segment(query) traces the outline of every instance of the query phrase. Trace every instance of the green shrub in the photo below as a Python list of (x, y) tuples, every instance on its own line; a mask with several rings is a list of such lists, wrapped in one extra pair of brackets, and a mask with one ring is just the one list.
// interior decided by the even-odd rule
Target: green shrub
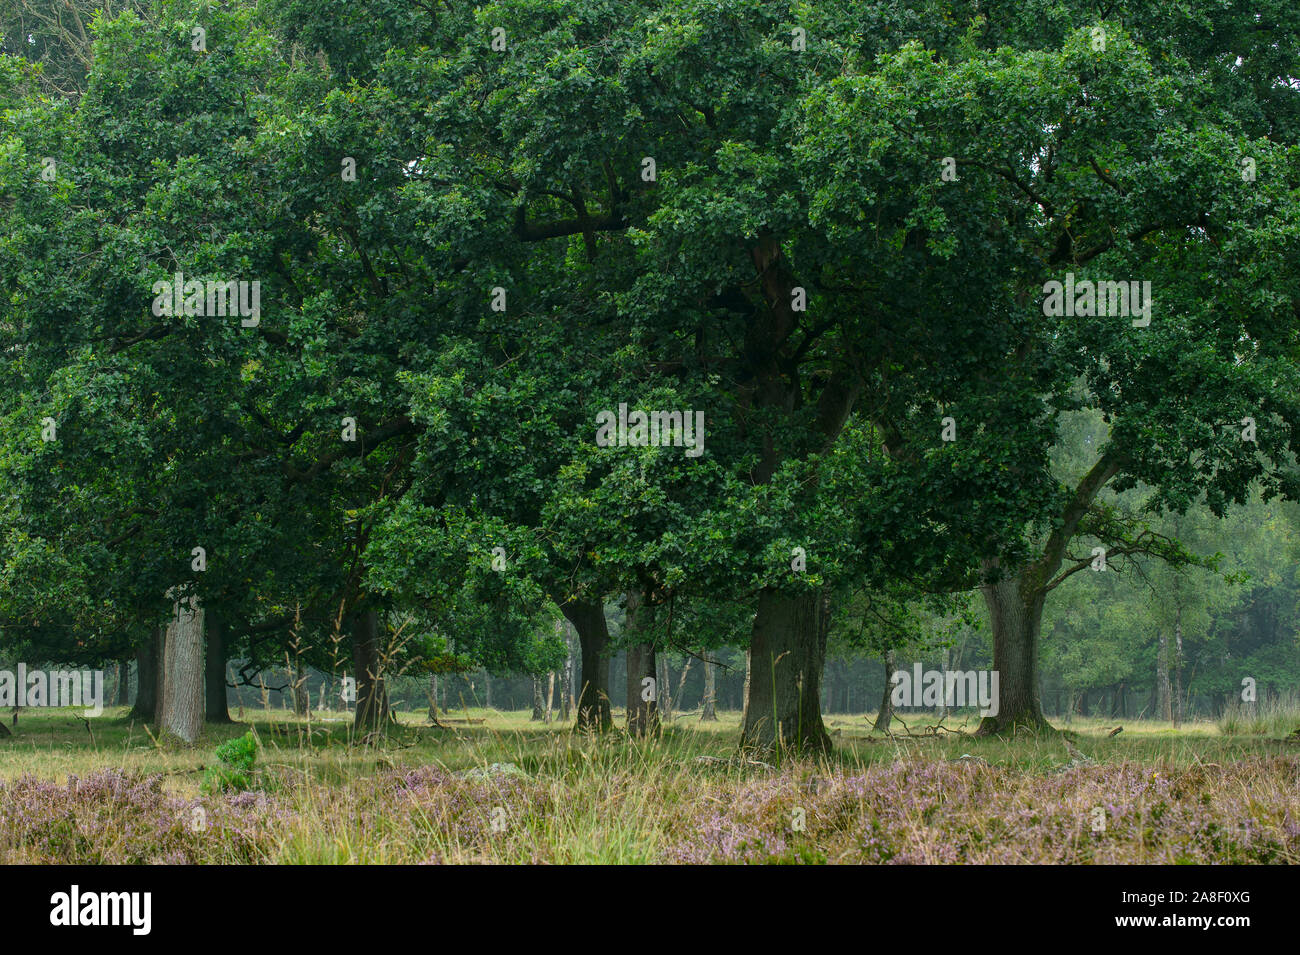
[(258, 746), (255, 734), (251, 730), (242, 737), (230, 740), (218, 747), (215, 752), (218, 762), (208, 768), (203, 786), (203, 792), (230, 791), (244, 791), (250, 787)]

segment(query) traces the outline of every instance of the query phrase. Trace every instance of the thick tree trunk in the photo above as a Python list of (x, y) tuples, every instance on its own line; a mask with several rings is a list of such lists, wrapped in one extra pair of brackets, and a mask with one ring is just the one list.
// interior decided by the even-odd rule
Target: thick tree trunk
[(651, 618), (652, 610), (643, 604), (643, 597), (639, 590), (632, 588), (627, 591), (625, 632), (630, 642), (626, 652), (626, 728), (629, 736), (644, 736), (658, 733), (660, 729), (659, 699), (666, 689), (662, 684), (657, 669), (656, 651), (652, 643), (637, 642), (637, 635), (644, 631)]
[(544, 701), (540, 675), (532, 675), (531, 679), (532, 685), (532, 712), (530, 716), (530, 721), (542, 721), (544, 717), (543, 709)]
[(643, 736), (657, 733), (660, 728), (660, 717), (658, 703), (659, 686), (656, 671), (656, 655), (653, 646), (648, 644), (635, 644), (628, 647), (626, 653), (627, 668), (626, 683), (626, 728), (629, 736)]
[(164, 687), (159, 722), (160, 730), (176, 737), (187, 743), (194, 743), (202, 732), (204, 713), (204, 661), (203, 638), (204, 609), (195, 610), (176, 602), (175, 615), (166, 630), (164, 660)]
[(553, 709), (556, 673), (553, 671), (549, 671), (547, 677), (547, 687), (544, 722), (550, 723)]
[(158, 697), (160, 645), (162, 641), (160, 628), (154, 627), (148, 639), (135, 649), (136, 669), (136, 696), (130, 715), (134, 719), (143, 720), (152, 723), (156, 719)]
[[(785, 749), (802, 752), (826, 752), (832, 747), (821, 716), (821, 683), (829, 621), (829, 593), (805, 592), (794, 594), (767, 587), (760, 592), (750, 642), (741, 748), (762, 751)], [(791, 293), (799, 286), (777, 236), (764, 233), (748, 249), (767, 308), (747, 325), (744, 344), (747, 371), (753, 374), (753, 409), (762, 409), (755, 434), (761, 450), (750, 479), (757, 485), (770, 482), (783, 461), (806, 454), (812, 448), (791, 436), (802, 431), (802, 387), (792, 374), (791, 331), (800, 324)], [(824, 449), (834, 445), (863, 385), (856, 372), (840, 367), (827, 376), (804, 434)], [(812, 496), (817, 478), (816, 473), (803, 490)]]
[(708, 653), (704, 653), (704, 694), (702, 704), (701, 721), (717, 721), (716, 706), (716, 666), (712, 661)]
[(743, 748), (764, 751), (784, 749), (805, 752), (825, 752), (832, 748), (820, 712), (820, 687), (829, 621), (829, 594), (810, 591), (792, 595), (768, 588), (760, 592), (749, 652), (750, 663), (741, 744)]
[[(1115, 460), (1104, 453), (1081, 478), (1044, 545), (1042, 556), (1015, 573), (994, 578), (997, 560), (986, 561), (983, 569), (987, 575), (982, 590), (989, 609), (994, 631), (994, 670), (999, 676), (999, 713), (984, 718), (978, 732), (984, 735), (1024, 729), (1034, 732), (1053, 731), (1042, 714), (1037, 662), (1042, 613), (1047, 591), (1063, 578), (1052, 579), (1060, 569), (1070, 543), (1097, 495), (1121, 469)], [(1066, 575), (1082, 568), (1077, 564)]]
[(354, 719), (354, 730), (359, 736), (384, 729), (391, 718), (384, 676), (378, 610), (371, 609), (364, 611), (354, 618), (352, 630), (353, 658), (356, 683), (356, 707)]
[(873, 730), (886, 733), (890, 732), (893, 716), (893, 705), (892, 698), (894, 686), (891, 679), (895, 669), (895, 652), (891, 649), (886, 651), (884, 658), (885, 679), (882, 698)]
[(118, 668), (118, 680), (117, 705), (121, 706), (125, 706), (129, 705), (130, 667), (130, 659), (119, 661)]
[(208, 723), (224, 724), (231, 723), (227, 702), (227, 665), (226, 626), (220, 613), (208, 612), (205, 624), (205, 718)]
[(612, 727), (610, 700), (608, 644), (610, 640), (603, 608), (599, 601), (566, 602), (561, 608), (565, 616), (573, 625), (578, 635), (581, 648), (581, 666), (580, 687), (576, 704), (577, 716), (576, 729), (604, 732)]
[(156, 647), (157, 654), (154, 663), (156, 706), (155, 729), (159, 729), (159, 723), (165, 706), (166, 680), (165, 660), (167, 627), (163, 626), (160, 630)]
[(745, 656), (745, 674), (743, 682), (741, 703), (742, 717), (744, 712), (748, 711), (750, 698), (750, 689), (753, 669), (751, 659), (752, 655), (751, 648), (746, 647)]
[(1002, 734), (1023, 729), (1035, 732), (1051, 729), (1042, 712), (1037, 675), (1038, 641), (1045, 595), (1042, 590), (1025, 584), (1020, 574), (985, 584), (981, 589), (988, 608), (993, 631), (994, 653), (993, 669), (1000, 676), (996, 715), (984, 716), (978, 731), (979, 735)]

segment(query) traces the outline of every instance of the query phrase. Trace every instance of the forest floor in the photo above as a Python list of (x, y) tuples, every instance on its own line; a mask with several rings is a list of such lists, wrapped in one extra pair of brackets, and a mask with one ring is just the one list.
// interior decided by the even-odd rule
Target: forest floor
[[(827, 716), (836, 749), (828, 759), (775, 762), (736, 759), (739, 713), (703, 724), (696, 713), (679, 714), (659, 739), (635, 741), (617, 732), (598, 740), (573, 733), (568, 724), (530, 722), (529, 713), (472, 709), (444, 714), (445, 726), (432, 728), (423, 714), (406, 714), (379, 743), (355, 744), (348, 713), (318, 713), (308, 720), (280, 710), (247, 711), (230, 726), (210, 726), (195, 746), (161, 743), (119, 707), (87, 722), (61, 710), (24, 710), (0, 748), (0, 862), (783, 862), (1300, 863), (1300, 743), (1280, 736), (1223, 735), (1213, 722), (1163, 723), (1076, 718), (1062, 735), (1000, 741), (953, 733), (913, 736), (872, 734), (869, 716)], [(252, 729), (260, 745), (246, 792), (203, 792), (217, 745)], [(913, 735), (937, 721), (908, 718)]]

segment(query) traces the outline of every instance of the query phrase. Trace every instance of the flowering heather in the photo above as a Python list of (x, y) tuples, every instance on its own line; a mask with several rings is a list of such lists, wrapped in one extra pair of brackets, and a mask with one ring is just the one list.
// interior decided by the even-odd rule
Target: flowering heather
[(1282, 863), (1300, 861), (1300, 756), (1262, 756), (1185, 768), (1121, 761), (1050, 771), (914, 757), (842, 770), (804, 763), (769, 772), (711, 768), (667, 759), (648, 772), (644, 766), (583, 764), (536, 775), (454, 774), (438, 767), (386, 768), (329, 784), (283, 765), (260, 778), (263, 790), (185, 797), (165, 790), (165, 777), (104, 770), (59, 785), (27, 775), (0, 785), (0, 856), (7, 862), (129, 863), (388, 862), (410, 863), (628, 861), (699, 863)]
[[(26, 775), (14, 781), (0, 783), (0, 854), (5, 862), (73, 863), (85, 864), (192, 863), (209, 861), (256, 862), (265, 860), (265, 848), (281, 815), (272, 807), (245, 798), (190, 800), (163, 792), (161, 775), (129, 776), (116, 769), (106, 769), (81, 778), (71, 776), (64, 787)], [(196, 805), (204, 810), (201, 817), (195, 814)]]
[[(1158, 770), (1131, 763), (1083, 766), (1045, 775), (974, 764), (916, 760), (872, 767), (852, 775), (826, 774), (813, 786), (797, 786), (790, 774), (741, 782), (720, 807), (701, 814), (698, 826), (666, 848), (665, 859), (688, 862), (763, 862), (817, 859), (850, 863), (1282, 863), (1300, 861), (1300, 757), (1252, 758), (1226, 767)], [(791, 831), (795, 808), (803, 809), (803, 832)]]

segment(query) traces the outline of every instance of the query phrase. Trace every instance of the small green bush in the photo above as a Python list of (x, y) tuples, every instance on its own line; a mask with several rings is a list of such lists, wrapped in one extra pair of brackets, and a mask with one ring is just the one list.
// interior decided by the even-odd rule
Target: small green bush
[(208, 768), (203, 786), (203, 792), (230, 791), (246, 791), (250, 786), (258, 745), (255, 734), (251, 730), (242, 737), (230, 740), (218, 747), (215, 752), (218, 762)]

